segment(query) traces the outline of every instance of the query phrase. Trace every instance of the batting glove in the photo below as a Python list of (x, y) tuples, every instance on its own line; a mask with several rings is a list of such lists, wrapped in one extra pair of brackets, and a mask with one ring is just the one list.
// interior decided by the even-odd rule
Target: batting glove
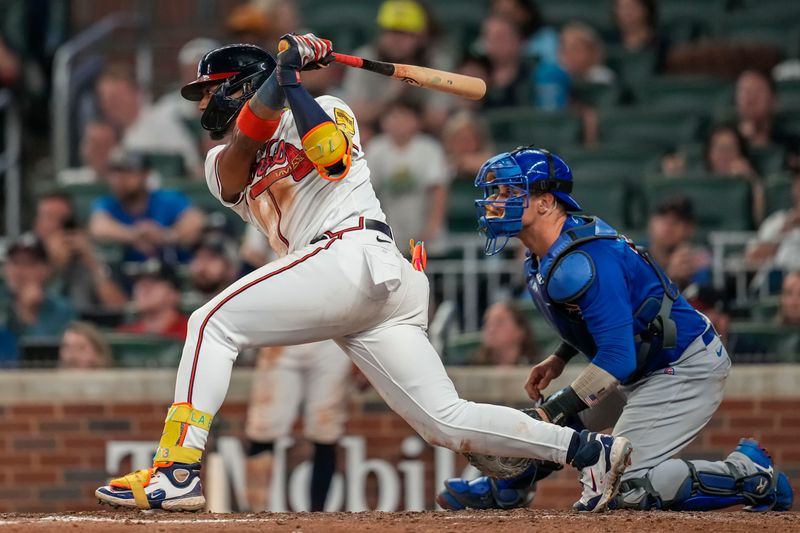
[(300, 81), (299, 71), (317, 69), (326, 66), (333, 61), (332, 44), (329, 40), (320, 38), (309, 33), (304, 35), (288, 34), (281, 37), (278, 49), (277, 63), (278, 81), (281, 86), (299, 85)]

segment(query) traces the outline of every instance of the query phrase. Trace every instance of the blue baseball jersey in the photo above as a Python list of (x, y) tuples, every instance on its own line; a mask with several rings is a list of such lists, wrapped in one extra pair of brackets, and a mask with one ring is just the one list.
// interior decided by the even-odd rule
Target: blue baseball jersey
[[(134, 214), (127, 212), (119, 201), (111, 195), (98, 198), (92, 206), (92, 212), (104, 211), (119, 223), (126, 225), (132, 225), (141, 220), (151, 220), (165, 227), (171, 227), (176, 223), (185, 210), (191, 206), (189, 199), (182, 192), (167, 190), (157, 190), (149, 192), (147, 207), (142, 213)], [(144, 261), (148, 258), (132, 247), (126, 247), (123, 261), (138, 262)], [(182, 262), (188, 260), (190, 254), (185, 250), (177, 250), (178, 259)]]
[[(569, 215), (560, 236), (544, 257), (538, 259), (530, 254), (525, 264), (527, 285), (536, 306), (565, 342), (583, 353), (595, 364), (623, 382), (629, 379), (637, 368), (637, 355), (640, 343), (635, 341), (636, 336), (645, 331), (658, 312), (665, 290), (654, 269), (629, 242), (620, 237), (608, 237), (616, 232), (598, 218), (597, 225), (608, 230), (607, 237), (578, 243), (561, 256), (567, 238), (565, 232), (584, 225), (591, 219)], [(668, 349), (655, 345), (643, 369), (644, 373), (667, 367), (678, 359), (691, 342), (704, 333), (708, 326), (706, 320), (680, 295), (673, 303), (670, 316), (677, 328), (676, 346)]]

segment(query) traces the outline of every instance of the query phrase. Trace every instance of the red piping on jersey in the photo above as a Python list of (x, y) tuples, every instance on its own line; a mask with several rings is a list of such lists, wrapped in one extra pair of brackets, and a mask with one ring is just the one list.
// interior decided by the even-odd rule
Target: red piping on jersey
[(332, 238), (324, 245), (318, 247), (306, 255), (300, 258), (288, 265), (267, 274), (257, 279), (238, 289), (226, 297), (213, 308), (204, 319), (199, 330), (197, 344), (194, 355), (188, 390), (187, 396), (187, 400), (191, 405), (192, 401), (194, 384), (201, 346), (204, 334), (205, 328), (213, 315), (226, 303), (249, 288), (259, 283), (288, 270), (316, 255), (322, 250), (326, 250), (344, 234), (347, 232), (363, 229), (364, 225), (364, 217), (359, 217), (359, 226), (344, 229), (334, 233), (330, 232), (325, 233)]
[(279, 238), (288, 249), (289, 246), (289, 242), (284, 236), (281, 231), (281, 227), (282, 213), (272, 191), (268, 187), (267, 191), (272, 201), (278, 216), (277, 231)]

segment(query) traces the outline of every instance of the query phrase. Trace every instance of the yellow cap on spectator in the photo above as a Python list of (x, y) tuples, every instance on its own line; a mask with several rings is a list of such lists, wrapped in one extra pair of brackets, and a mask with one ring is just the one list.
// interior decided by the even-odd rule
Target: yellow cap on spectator
[(377, 18), (377, 22), (381, 29), (413, 33), (421, 33), (425, 31), (427, 26), (427, 16), (425, 11), (420, 4), (412, 0), (388, 0), (381, 5)]

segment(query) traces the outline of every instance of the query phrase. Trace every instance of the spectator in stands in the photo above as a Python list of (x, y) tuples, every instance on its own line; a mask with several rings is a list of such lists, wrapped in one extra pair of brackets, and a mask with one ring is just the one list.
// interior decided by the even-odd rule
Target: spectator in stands
[[(196, 104), (182, 97), (177, 87), (159, 99), (155, 106), (155, 110), (158, 115), (171, 117), (184, 128), (185, 132), (189, 134), (197, 145), (202, 137), (208, 137), (199, 126), (200, 113)], [(197, 38), (189, 41), (182, 46), (177, 57), (177, 63), (179, 79), (175, 80), (181, 86), (195, 80), (197, 76), (198, 64), (205, 54), (211, 50), (221, 46), (217, 41), (206, 38)]]
[(234, 8), (226, 21), (227, 30), (232, 34), (234, 42), (252, 43), (263, 47), (268, 50), (276, 50), (281, 36), (287, 33), (297, 32), (301, 25), (299, 9), (295, 0), (252, 0)]
[[(355, 50), (354, 55), (391, 62), (418, 65), (452, 71), (453, 64), (449, 54), (445, 53), (436, 45), (435, 40), (440, 34), (424, 5), (414, 0), (386, 0), (379, 8), (377, 20), (379, 31), (375, 42)], [(343, 98), (351, 107), (359, 118), (359, 124), (368, 126), (382, 117), (388, 103), (402, 97), (416, 100), (425, 112), (425, 123), (434, 130), (438, 130), (444, 122), (453, 100), (449, 96), (435, 91), (420, 91), (391, 79), (357, 69), (347, 69), (343, 82)]]
[(40, 196), (37, 201), (36, 212), (33, 227), (34, 234), (44, 243), (53, 273), (53, 289), (71, 302), (78, 311), (85, 312), (108, 310), (121, 310), (127, 302), (127, 297), (124, 291), (112, 278), (110, 268), (95, 253), (86, 231), (78, 225), (70, 197), (64, 193), (54, 192)]
[(489, 81), (486, 95), (484, 99), (484, 108), (493, 108), (530, 105), (533, 98), (532, 74), (523, 60), (522, 52), (523, 46), (523, 39), (520, 27), (512, 20), (499, 15), (491, 15), (482, 23), (481, 34), (482, 45), (490, 66)]
[(556, 30), (549, 26), (545, 25), (541, 12), (535, 0), (492, 0), (490, 8), (491, 13), (499, 15), (515, 21), (521, 28), (525, 41), (523, 47), (524, 54), (545, 63), (556, 63), (558, 59), (559, 36)]
[(110, 367), (112, 362), (110, 347), (100, 330), (92, 324), (85, 322), (73, 322), (68, 326), (61, 339), (59, 354), (58, 366), (63, 369), (93, 369)]
[(596, 31), (588, 25), (580, 22), (572, 22), (563, 27), (560, 34), (559, 61), (561, 68), (568, 73), (572, 82), (580, 82), (602, 84), (610, 84), (614, 82), (615, 75), (613, 71), (603, 64), (604, 58), (604, 52), (602, 43)]
[(651, 215), (648, 224), (648, 240), (647, 247), (651, 255), (665, 270), (671, 279), (682, 289), (694, 283), (705, 283), (710, 275), (709, 267), (710, 261), (707, 252), (692, 246), (691, 239), (696, 230), (693, 205), (686, 196), (677, 195), (663, 200)]
[(18, 342), (28, 337), (60, 337), (69, 323), (75, 319), (75, 311), (69, 302), (47, 290), (51, 271), (45, 246), (33, 233), (26, 233), (13, 242), (8, 249), (6, 262), (4, 266), (5, 282), (0, 291), (0, 328), (5, 330), (5, 343), (7, 347), (13, 344), (11, 336)]
[[(705, 315), (710, 321), (716, 330), (729, 352), (733, 353), (732, 347), (729, 343), (730, 327), (731, 318), (726, 305), (724, 294), (710, 285), (702, 285), (691, 291), (685, 291), (684, 296), (694, 308)], [(753, 353), (751, 350), (746, 353)]]
[(14, 87), (20, 79), (22, 74), (21, 62), (16, 52), (11, 49), (0, 35), (0, 87)]
[(236, 247), (229, 236), (216, 232), (206, 234), (195, 249), (193, 257), (189, 267), (189, 274), (195, 300), (201, 305), (208, 301), (237, 279), (240, 266)]
[(198, 176), (202, 176), (202, 164), (197, 144), (177, 117), (159, 112), (157, 108), (146, 105), (139, 87), (130, 70), (118, 65), (112, 65), (101, 74), (96, 85), (99, 108), (105, 119), (118, 129), (122, 136), (121, 144), (128, 150), (147, 154), (180, 157), (186, 172)]
[(657, 9), (656, 0), (614, 0), (613, 7), (613, 18), (618, 34), (616, 38), (625, 51), (634, 52), (649, 49), (657, 50), (662, 46), (657, 31)]
[(765, 207), (765, 197), (763, 185), (749, 157), (747, 141), (742, 137), (734, 126), (721, 125), (714, 128), (707, 138), (704, 151), (705, 170), (713, 175), (732, 176), (738, 176), (746, 179), (751, 183), (753, 198), (753, 219), (757, 225), (762, 220)]
[(130, 265), (128, 274), (134, 280), (133, 293), (133, 303), (138, 318), (135, 322), (118, 327), (119, 332), (140, 333), (163, 336), (181, 340), (185, 339), (189, 318), (180, 311), (181, 294), (180, 289), (180, 283), (175, 270), (166, 263), (154, 259), (140, 263)]
[(749, 245), (747, 253), (747, 258), (756, 265), (772, 263), (777, 269), (792, 270), (800, 270), (800, 172), (793, 175), (791, 194), (792, 198), (792, 208), (778, 211), (766, 218), (759, 228), (757, 240)]
[(473, 364), (480, 365), (507, 366), (522, 364), (532, 364), (538, 361), (538, 353), (532, 330), (524, 314), (514, 305), (510, 303), (496, 303), (488, 308), (485, 313), (482, 331), (482, 343), (477, 351), (473, 360)]
[(110, 196), (98, 198), (93, 207), (89, 227), (91, 237), (100, 242), (121, 245), (125, 250), (124, 261), (143, 261), (148, 258), (159, 257), (172, 261), (185, 262), (189, 257), (188, 250), (198, 241), (203, 227), (204, 217), (203, 213), (190, 205), (188, 198), (180, 192), (163, 190), (148, 191), (146, 185), (147, 176), (149, 167), (145, 158), (140, 154), (129, 152), (116, 152), (113, 158), (109, 175)]
[(739, 131), (752, 147), (757, 148), (772, 146), (783, 146), (787, 150), (786, 163), (787, 168), (794, 171), (800, 170), (800, 137), (786, 130), (775, 114), (777, 103), (777, 90), (774, 80), (767, 74), (754, 70), (750, 70), (740, 73), (736, 86), (736, 109)]
[(59, 172), (57, 178), (58, 183), (66, 185), (104, 182), (108, 174), (110, 155), (120, 142), (119, 134), (116, 128), (108, 122), (96, 120), (86, 124), (81, 138), (80, 147), (81, 167), (64, 169)]
[(486, 127), (475, 114), (466, 111), (462, 111), (449, 118), (442, 131), (442, 140), (449, 164), (449, 174), (455, 178), (465, 179), (472, 181), (482, 165), (495, 151), (491, 143), (489, 133)]
[(780, 306), (777, 318), (778, 322), (782, 325), (800, 327), (800, 271), (794, 271), (789, 273), (785, 276), (783, 281), (780, 299)]
[(421, 132), (422, 121), (420, 108), (413, 101), (399, 99), (389, 104), (381, 121), (384, 133), (375, 137), (365, 150), (370, 163), (371, 178), (382, 207), (392, 225), (395, 241), (402, 250), (410, 239), (432, 241), (441, 235), (444, 230), (449, 180), (446, 159), (441, 144), (434, 138)]

